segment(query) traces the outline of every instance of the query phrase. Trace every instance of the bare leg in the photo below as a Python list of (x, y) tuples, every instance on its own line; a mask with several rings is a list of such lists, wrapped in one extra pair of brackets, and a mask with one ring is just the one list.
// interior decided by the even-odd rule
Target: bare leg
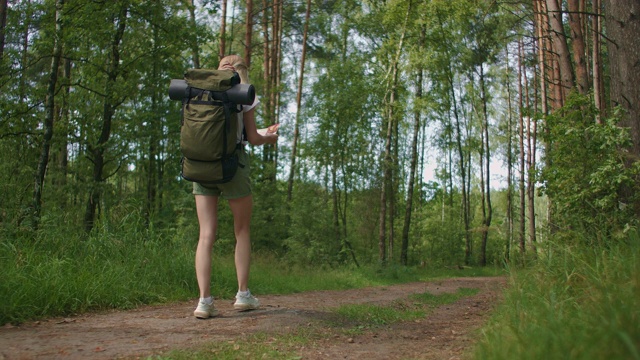
[(234, 231), (236, 239), (235, 257), (235, 261), (238, 284), (238, 291), (246, 291), (248, 288), (250, 265), (251, 245), (250, 240), (250, 225), (252, 213), (252, 196), (250, 195), (245, 197), (236, 199), (229, 200), (229, 204), (234, 218)]
[(211, 258), (212, 248), (215, 240), (218, 222), (217, 215), (218, 197), (199, 195), (195, 195), (196, 206), (200, 229), (199, 234), (199, 239), (195, 257), (195, 262), (196, 274), (201, 298), (208, 298), (211, 294)]

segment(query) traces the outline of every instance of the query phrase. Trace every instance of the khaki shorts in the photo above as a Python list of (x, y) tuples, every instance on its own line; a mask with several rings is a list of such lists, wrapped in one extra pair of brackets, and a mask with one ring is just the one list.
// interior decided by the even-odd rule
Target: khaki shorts
[(227, 200), (241, 198), (251, 194), (250, 169), (250, 158), (244, 149), (238, 150), (239, 164), (240, 164), (236, 173), (232, 180), (223, 184), (211, 184), (203, 185), (193, 181), (193, 194), (196, 195), (212, 196), (221, 197)]

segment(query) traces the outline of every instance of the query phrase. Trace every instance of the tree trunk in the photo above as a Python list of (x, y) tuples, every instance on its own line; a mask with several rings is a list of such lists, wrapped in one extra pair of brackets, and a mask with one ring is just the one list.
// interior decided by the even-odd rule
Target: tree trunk
[[(610, 70), (610, 98), (613, 107), (619, 106), (623, 111), (620, 125), (629, 128), (632, 142), (631, 157), (628, 161), (630, 166), (640, 158), (640, 44), (637, 37), (640, 33), (640, 8), (637, 0), (605, 0), (607, 38), (611, 41), (608, 46)], [(636, 215), (640, 217), (640, 201), (632, 189), (624, 189), (623, 196), (632, 201)], [(636, 189), (640, 180), (636, 179)]]
[[(69, 98), (71, 91), (71, 75), (72, 63), (70, 59), (65, 59), (63, 67), (64, 89), (58, 120), (62, 125), (63, 132), (62, 136), (56, 137), (60, 140), (57, 141), (57, 156), (56, 160), (59, 172), (59, 176), (56, 185), (62, 187), (67, 183), (68, 164), (69, 124), (69, 116), (70, 112), (69, 105)], [(66, 204), (67, 198), (63, 199), (63, 204)]]
[(525, 159), (524, 136), (524, 111), (523, 81), (523, 77), (526, 76), (523, 72), (523, 66), (524, 52), (522, 40), (519, 40), (519, 47), (518, 64), (519, 68), (518, 72), (519, 114), (519, 146), (520, 152), (519, 156), (520, 170), (519, 184), (520, 206), (519, 242), (521, 254), (524, 255), (526, 250), (525, 241), (525, 226), (526, 222), (525, 209)]
[(562, 90), (562, 95), (561, 104), (563, 104), (568, 94), (574, 85), (573, 67), (571, 61), (571, 55), (568, 47), (562, 19), (562, 12), (558, 2), (558, 0), (546, 0), (547, 10), (550, 24), (552, 31), (553, 49), (557, 56), (560, 74), (560, 83)]
[(339, 219), (340, 219), (339, 212), (339, 189), (337, 185), (337, 169), (338, 165), (337, 156), (333, 155), (332, 158), (331, 170), (332, 190), (332, 203), (333, 225), (333, 230), (336, 244), (340, 244), (341, 235)]
[(227, 6), (227, 0), (221, 0), (222, 4), (221, 9), (221, 24), (220, 28), (219, 51), (219, 59), (221, 59), (225, 56), (226, 52), (226, 28)]
[[(160, 144), (158, 132), (163, 126), (155, 121), (147, 121), (148, 133), (148, 153), (147, 182), (146, 186), (147, 194), (145, 213), (145, 217), (146, 227), (150, 226), (155, 212), (157, 208), (158, 172), (159, 152)], [(158, 84), (162, 83), (159, 78), (159, 60), (155, 56), (151, 61), (153, 83)], [(155, 114), (159, 113), (159, 98), (162, 96), (158, 94), (157, 88), (154, 88), (151, 97), (151, 112)], [(158, 48), (160, 41), (158, 37), (158, 31), (155, 26), (152, 30), (154, 53), (158, 53), (161, 51)], [(160, 2), (156, 0), (156, 6)]]
[[(253, 27), (253, 0), (247, 0), (246, 5), (246, 16), (245, 39), (245, 56), (244, 58), (247, 68), (250, 68), (251, 62), (252, 49)], [(223, 0), (224, 4), (227, 0)]]
[(548, 86), (547, 71), (545, 70), (547, 61), (546, 46), (548, 30), (544, 8), (543, 0), (534, 0), (535, 16), (535, 27), (537, 48), (540, 90), (541, 94), (541, 109), (543, 116), (548, 115), (548, 96), (547, 92)]
[[(449, 61), (445, 69), (448, 88), (449, 104), (449, 118), (451, 118), (451, 109), (453, 112), (453, 122), (451, 126), (451, 132), (455, 132), (455, 136), (451, 136), (451, 143), (457, 152), (458, 158), (459, 174), (461, 179), (462, 211), (464, 225), (465, 247), (465, 264), (470, 264), (472, 252), (472, 242), (470, 230), (470, 208), (467, 173), (467, 157), (464, 150), (465, 146), (462, 132), (461, 117), (459, 106), (456, 97), (455, 81), (453, 69), (453, 65)], [(450, 205), (453, 205), (453, 161), (451, 152), (449, 153), (450, 175)], [(445, 32), (444, 27), (443, 20), (438, 16), (440, 31)], [(459, 244), (453, 242), (452, 246), (457, 248)], [(451, 55), (447, 53), (449, 59), (451, 59)]]
[(42, 201), (42, 192), (47, 168), (49, 161), (49, 156), (54, 129), (53, 129), (55, 113), (55, 97), (60, 61), (62, 55), (63, 31), (62, 13), (64, 6), (64, 0), (57, 0), (56, 5), (55, 21), (54, 44), (46, 96), (45, 101), (45, 117), (43, 125), (44, 132), (42, 146), (36, 172), (33, 199), (33, 228), (37, 229), (40, 220)]
[(304, 74), (306, 57), (308, 29), (310, 17), (311, 0), (307, 0), (307, 4), (305, 18), (305, 24), (303, 33), (302, 50), (300, 68), (300, 74), (298, 80), (298, 89), (296, 97), (296, 113), (292, 145), (290, 169), (288, 181), (287, 197), (287, 201), (290, 202), (292, 198), (293, 185), (294, 181), (297, 150), (297, 146), (299, 135), (301, 104), (302, 93), (304, 80)]
[(484, 133), (482, 137), (483, 142), (482, 147), (485, 154), (484, 157), (486, 177), (485, 189), (483, 191), (483, 227), (481, 247), (481, 253), (480, 266), (486, 266), (486, 250), (488, 239), (489, 231), (492, 221), (492, 216), (493, 212), (491, 200), (490, 173), (490, 164), (491, 160), (489, 134), (489, 122), (486, 91), (485, 77), (483, 65), (480, 65), (480, 75), (481, 97), (483, 114), (482, 125), (483, 131)]
[[(529, 238), (533, 254), (536, 255), (536, 232), (535, 201), (535, 186), (534, 177), (535, 169), (536, 131), (536, 121), (531, 116), (527, 116), (526, 131), (525, 135), (527, 144), (526, 149), (526, 193), (528, 202), (529, 228)], [(528, 78), (529, 77), (523, 76), (525, 100), (524, 109), (532, 109), (530, 102), (531, 97), (529, 92), (530, 88)]]
[[(272, 125), (280, 122), (279, 114), (280, 116), (281, 93), (280, 89), (282, 82), (282, 54), (283, 24), (283, 19), (284, 13), (283, 8), (284, 4), (284, 0), (278, 0), (277, 23), (277, 27), (275, 47), (276, 51), (275, 74), (275, 82), (274, 89), (276, 89), (274, 103), (274, 115)], [(278, 153), (278, 143), (270, 146), (270, 149), (273, 153), (271, 160), (274, 169), (277, 169), (279, 151)], [(272, 174), (271, 180), (275, 183), (276, 177), (276, 170)]]
[(457, 108), (457, 101), (455, 97), (455, 92), (453, 86), (453, 75), (450, 70), (450, 95), (453, 102), (455, 126), (456, 132), (456, 146), (458, 154), (459, 172), (461, 177), (462, 191), (463, 216), (465, 239), (465, 264), (469, 266), (471, 259), (472, 251), (472, 247), (470, 229), (469, 193), (467, 191), (467, 173), (466, 164), (467, 164), (464, 150), (461, 125), (459, 112)]
[(568, 7), (571, 38), (571, 42), (573, 50), (573, 59), (575, 66), (575, 70), (576, 84), (578, 92), (583, 95), (587, 94), (589, 87), (589, 79), (586, 61), (587, 57), (584, 33), (583, 29), (584, 17), (580, 10), (584, 8), (583, 4), (585, 0), (567, 0)]
[(391, 145), (392, 123), (391, 119), (388, 119), (387, 130), (385, 141), (385, 151), (382, 162), (383, 176), (381, 188), (379, 223), (379, 261), (384, 264), (387, 260), (386, 247), (386, 235), (387, 201), (388, 182), (391, 175), (390, 173), (391, 161), (390, 157), (391, 151)]
[[(414, 112), (414, 129), (411, 145), (411, 156), (409, 182), (407, 192), (407, 199), (406, 203), (403, 229), (402, 236), (400, 261), (402, 265), (406, 266), (408, 263), (408, 256), (409, 234), (412, 212), (414, 185), (416, 177), (416, 172), (418, 156), (418, 138), (420, 130), (420, 122), (421, 112), (419, 109)], [(423, 70), (419, 69), (416, 84), (416, 100), (419, 102), (423, 95), (422, 93), (423, 81)], [(422, 44), (424, 41), (424, 37), (422, 37)]]
[[(392, 64), (390, 64), (387, 74), (387, 95), (389, 98), (387, 106), (387, 132), (385, 142), (385, 151), (382, 163), (383, 179), (381, 190), (381, 201), (379, 239), (379, 259), (382, 263), (386, 262), (388, 257), (390, 258), (393, 254), (386, 254), (386, 226), (387, 202), (390, 197), (388, 192), (392, 191), (391, 187), (392, 179), (392, 166), (393, 162), (392, 155), (392, 141), (395, 124), (395, 114), (394, 109), (397, 93), (398, 71), (398, 66), (402, 52), (411, 8), (411, 0), (409, 2), (405, 16), (403, 28)], [(388, 214), (393, 218), (391, 210)], [(391, 227), (393, 227), (393, 222), (391, 222)]]
[[(601, 11), (600, 0), (593, 0), (592, 5), (593, 9), (592, 22), (592, 84), (594, 95), (594, 101), (596, 109), (601, 113), (605, 110), (604, 105), (604, 86), (602, 74), (601, 38), (602, 24), (600, 17)], [(596, 114), (596, 122), (601, 124), (601, 114)]]
[(264, 85), (262, 98), (265, 99), (263, 106), (264, 106), (263, 115), (265, 121), (269, 124), (271, 114), (270, 103), (268, 100), (270, 98), (271, 88), (271, 68), (270, 64), (272, 60), (271, 57), (271, 52), (270, 48), (271, 42), (269, 34), (269, 11), (270, 7), (267, 0), (263, 0), (262, 28), (263, 38), (263, 77)]
[(8, 4), (8, 0), (0, 0), (0, 65), (2, 62), (5, 45), (5, 36), (7, 16)]
[(120, 52), (120, 47), (124, 34), (126, 26), (126, 20), (128, 12), (128, 3), (124, 2), (121, 6), (120, 13), (115, 19), (116, 31), (113, 38), (109, 64), (106, 71), (107, 77), (105, 88), (105, 97), (103, 107), (102, 124), (100, 136), (96, 145), (89, 145), (88, 150), (93, 162), (93, 167), (92, 184), (84, 218), (84, 228), (87, 233), (93, 229), (95, 223), (96, 211), (97, 206), (101, 198), (102, 186), (105, 179), (103, 175), (105, 161), (104, 156), (107, 144), (111, 134), (111, 125), (116, 106), (114, 96), (115, 89), (114, 88), (119, 74)]
[[(391, 150), (392, 148), (390, 174), (388, 186), (388, 227), (388, 253), (387, 258), (389, 262), (394, 262), (395, 234), (395, 220), (397, 215), (396, 200), (398, 185), (397, 177), (400, 170), (397, 164), (399, 160), (398, 152), (399, 146), (398, 139), (399, 121), (395, 108), (398, 101), (398, 94), (397, 90), (398, 78), (398, 70), (397, 67), (394, 71), (396, 75), (394, 82), (394, 91), (392, 95), (393, 99), (391, 103), (391, 110), (390, 117), (394, 117), (393, 124), (393, 129), (391, 137), (392, 141)], [(398, 66), (396, 62), (396, 67)]]
[[(513, 110), (511, 94), (510, 68), (507, 60), (506, 65), (506, 86), (508, 111), (507, 126), (507, 197), (506, 214), (507, 226), (504, 258), (507, 263), (510, 262), (511, 245), (513, 238), (513, 227), (514, 223), (513, 214), (513, 165), (514, 163), (512, 147), (513, 149), (513, 136), (512, 132), (513, 128), (513, 117), (512, 119)], [(508, 45), (506, 48), (506, 59), (509, 59)]]
[[(273, 4), (270, 19), (266, 1), (263, 1), (264, 9), (263, 17), (264, 47), (264, 74), (265, 92), (264, 97), (266, 104), (263, 114), (266, 125), (271, 125), (277, 122), (279, 94), (278, 88), (281, 80), (280, 78), (281, 44), (280, 38), (282, 34), (280, 27), (282, 16), (282, 0), (275, 0)], [(265, 145), (263, 148), (263, 160), (265, 164), (272, 163), (275, 170), (276, 158), (276, 149), (275, 145)], [(275, 181), (275, 171), (271, 171), (264, 176), (267, 180)], [(269, 37), (269, 24), (271, 27), (271, 37)]]

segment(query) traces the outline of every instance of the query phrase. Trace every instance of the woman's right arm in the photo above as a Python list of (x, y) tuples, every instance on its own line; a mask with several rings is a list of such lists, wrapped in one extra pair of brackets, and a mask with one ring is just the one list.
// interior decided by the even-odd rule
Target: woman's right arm
[(278, 133), (267, 133), (264, 135), (258, 134), (255, 122), (255, 113), (253, 108), (243, 114), (243, 120), (248, 140), (252, 145), (275, 144), (278, 139)]

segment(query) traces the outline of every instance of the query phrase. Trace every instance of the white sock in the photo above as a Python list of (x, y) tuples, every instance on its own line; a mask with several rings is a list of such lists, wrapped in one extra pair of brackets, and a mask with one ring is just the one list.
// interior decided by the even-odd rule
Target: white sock
[(206, 298), (200, 298), (200, 302), (202, 302), (208, 305), (211, 305), (213, 302), (213, 298), (214, 297), (210, 296)]
[(249, 289), (245, 290), (247, 291), (238, 291), (237, 295), (243, 297), (247, 297), (251, 295), (249, 294), (251, 294)]

